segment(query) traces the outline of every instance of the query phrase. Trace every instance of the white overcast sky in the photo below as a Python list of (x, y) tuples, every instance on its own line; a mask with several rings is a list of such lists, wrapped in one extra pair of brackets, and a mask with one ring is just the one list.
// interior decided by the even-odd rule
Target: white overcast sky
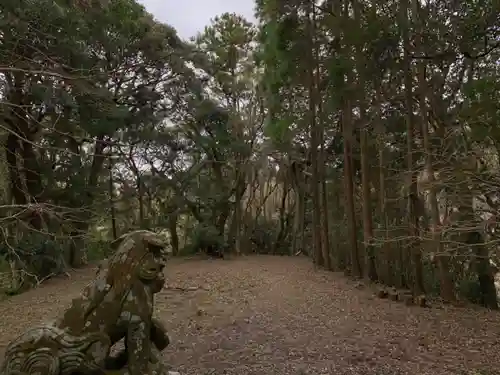
[(216, 16), (226, 12), (235, 13), (242, 15), (249, 21), (255, 22), (254, 13), (255, 0), (137, 0), (143, 4), (148, 12), (154, 15), (157, 20), (172, 26), (177, 30), (180, 37), (186, 39), (191, 37), (202, 31), (205, 26), (209, 24), (210, 20)]

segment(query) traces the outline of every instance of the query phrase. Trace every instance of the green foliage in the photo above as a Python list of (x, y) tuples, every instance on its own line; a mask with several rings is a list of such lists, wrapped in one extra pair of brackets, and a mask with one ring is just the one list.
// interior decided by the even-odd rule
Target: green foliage
[(477, 278), (466, 278), (468, 279), (463, 279), (459, 281), (458, 291), (461, 296), (468, 301), (475, 304), (481, 304), (481, 288)]
[(249, 239), (252, 245), (249, 251), (259, 254), (271, 254), (273, 251), (274, 240), (276, 239), (276, 223), (271, 222), (267, 222), (264, 220), (258, 220), (254, 225), (250, 234), (250, 238)]
[(285, 117), (281, 117), (274, 120), (274, 121), (270, 119), (266, 124), (265, 129), (265, 135), (274, 141), (279, 148), (280, 143), (286, 145), (291, 141), (291, 136), (290, 127), (293, 122)]
[(109, 257), (111, 249), (110, 248), (110, 241), (96, 239), (94, 240), (87, 241), (86, 246), (86, 253), (89, 261), (92, 262), (98, 261), (103, 259)]
[(261, 218), (253, 223), (248, 239), (250, 243), (247, 251), (259, 254), (286, 255), (290, 254), (292, 236), (295, 235), (290, 231), (291, 227), (285, 226), (284, 231), (280, 233), (280, 223), (275, 220), (268, 220)]
[(500, 85), (499, 74), (495, 70), (491, 71), (486, 70), (487, 75), (468, 83), (464, 88), (464, 93), (466, 96), (466, 101), (461, 113), (463, 121), (471, 128), (471, 136), (474, 141), (481, 142), (488, 138), (492, 139), (497, 144), (500, 140), (500, 132), (496, 120), (500, 114), (500, 105), (497, 99), (497, 94), (500, 89)]
[(189, 236), (189, 242), (182, 251), (182, 255), (191, 254), (201, 252), (203, 253), (213, 251), (219, 251), (223, 252), (225, 247), (226, 247), (226, 243), (224, 238), (215, 226), (207, 223), (199, 223), (191, 232)]
[[(97, 215), (102, 214), (102, 202), (106, 201), (105, 158), (112, 152), (110, 145), (121, 140), (138, 143), (147, 135), (146, 129), (170, 114), (170, 104), (190, 93), (190, 83), (182, 80), (187, 72), (188, 50), (171, 27), (157, 23), (135, 0), (104, 1), (89, 8), (84, 3), (54, 0), (6, 2), (0, 17), (0, 27), (3, 36), (0, 60), (2, 68), (6, 81), (11, 82), (2, 86), (2, 96), (8, 104), (0, 114), (5, 123), (10, 126), (11, 136), (18, 134), (22, 144), (18, 150), (26, 150), (28, 145), (40, 145), (34, 154), (13, 150), (8, 151), (18, 160), (8, 162), (21, 181), (32, 179), (28, 172), (15, 166), (29, 163), (31, 171), (40, 179), (28, 185), (28, 191), (14, 194), (15, 203), (22, 204), (35, 199), (56, 207), (63, 232), (83, 235)], [(17, 86), (24, 88), (18, 91), (8, 88)], [(19, 113), (21, 107), (27, 109), (27, 114)], [(26, 121), (27, 116), (37, 121)], [(12, 180), (12, 186), (20, 185)], [(43, 191), (43, 200), (38, 194)]]
[(0, 248), (0, 253), (4, 260), (13, 261), (25, 272), (30, 282), (35, 282), (51, 275), (57, 274), (63, 270), (65, 266), (64, 257), (64, 250), (65, 244), (63, 241), (51, 238), (42, 233), (30, 232), (19, 240), (9, 239)]

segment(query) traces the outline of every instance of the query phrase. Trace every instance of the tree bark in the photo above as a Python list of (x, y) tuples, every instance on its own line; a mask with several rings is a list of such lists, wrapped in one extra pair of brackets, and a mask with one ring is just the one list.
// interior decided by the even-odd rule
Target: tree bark
[(408, 218), (410, 241), (410, 251), (412, 260), (413, 276), (413, 292), (417, 295), (424, 293), (423, 271), (421, 257), (421, 252), (419, 236), (419, 226), (417, 214), (418, 195), (417, 184), (417, 172), (415, 168), (413, 153), (414, 153), (414, 140), (415, 124), (413, 112), (413, 103), (412, 82), (410, 56), (410, 49), (411, 47), (409, 33), (408, 5), (409, 0), (403, 0), (401, 10), (401, 26), (404, 50), (403, 63), (405, 94), (407, 132), (407, 168), (409, 172), (409, 184), (407, 194), (407, 200)]
[[(312, 211), (313, 231), (313, 260), (316, 265), (321, 266), (325, 266), (325, 260), (323, 256), (321, 228), (321, 205), (319, 183), (319, 175), (318, 160), (319, 156), (318, 151), (319, 142), (318, 135), (317, 112), (317, 88), (315, 82), (314, 70), (316, 63), (314, 53), (314, 48), (308, 48), (307, 78), (308, 82), (309, 106), (308, 116), (310, 129), (311, 168), (312, 171), (310, 184), (311, 188), (313, 209)], [(308, 41), (313, 46), (315, 45), (314, 36), (315, 29), (314, 24), (315, 20), (314, 13), (314, 7), (311, 0), (308, 3), (307, 29)]]

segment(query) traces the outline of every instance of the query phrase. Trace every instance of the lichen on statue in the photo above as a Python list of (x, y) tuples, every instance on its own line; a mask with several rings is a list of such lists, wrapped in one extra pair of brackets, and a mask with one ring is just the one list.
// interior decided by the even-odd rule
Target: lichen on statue
[[(168, 345), (169, 340), (164, 327), (152, 317), (153, 311), (153, 295), (161, 290), (165, 282), (163, 271), (168, 254), (165, 243), (159, 235), (149, 231), (141, 230), (125, 234), (111, 244), (114, 252), (98, 272), (95, 278), (84, 290), (81, 296), (73, 301), (71, 306), (56, 321), (30, 329), (9, 344), (0, 374), (5, 375), (35, 374), (48, 375), (93, 374), (105, 374), (107, 364), (114, 363), (114, 368), (127, 366), (122, 373), (131, 375), (158, 374), (162, 372), (161, 362), (157, 357), (159, 352)], [(109, 356), (112, 345), (125, 337), (125, 351), (112, 361)]]

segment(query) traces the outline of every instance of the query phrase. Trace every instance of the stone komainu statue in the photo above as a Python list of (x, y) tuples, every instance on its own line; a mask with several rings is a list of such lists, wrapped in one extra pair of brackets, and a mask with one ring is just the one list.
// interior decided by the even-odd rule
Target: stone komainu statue
[[(101, 266), (94, 280), (84, 290), (81, 296), (73, 301), (71, 306), (55, 321), (29, 329), (9, 344), (6, 350), (5, 358), (0, 371), (0, 375), (91, 375), (106, 374), (108, 370), (119, 370), (120, 374), (141, 375), (166, 373), (157, 354), (170, 343), (165, 328), (153, 316), (153, 295), (161, 290), (165, 282), (163, 271), (168, 253), (164, 242), (160, 236), (150, 231), (141, 230), (128, 233), (114, 241), (111, 245), (115, 253)], [(115, 358), (110, 356), (111, 347), (124, 337), (125, 347)]]

